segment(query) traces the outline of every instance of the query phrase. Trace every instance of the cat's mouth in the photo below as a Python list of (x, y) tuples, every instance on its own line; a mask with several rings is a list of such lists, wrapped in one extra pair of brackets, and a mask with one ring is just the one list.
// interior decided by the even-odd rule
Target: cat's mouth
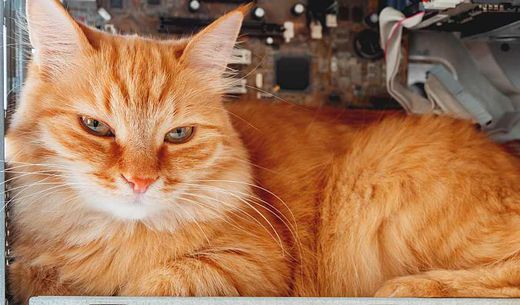
[(129, 202), (130, 204), (135, 205), (141, 205), (145, 204), (145, 198), (144, 194), (134, 194)]

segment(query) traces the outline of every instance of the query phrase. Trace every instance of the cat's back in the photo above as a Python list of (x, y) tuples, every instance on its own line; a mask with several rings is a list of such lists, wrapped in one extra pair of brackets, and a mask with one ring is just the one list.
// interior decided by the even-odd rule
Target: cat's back
[(518, 159), (506, 151), (504, 147), (493, 142), (471, 122), (448, 117), (431, 115), (417, 116), (395, 113), (371, 115), (366, 113), (361, 114), (365, 118), (356, 118), (352, 115), (338, 114), (326, 109), (316, 109), (286, 104), (252, 103), (236, 103), (227, 106), (235, 127), (249, 148), (269, 151), (274, 145), (273, 154), (308, 156), (315, 155), (324, 158), (328, 155), (347, 155), (361, 165), (365, 162), (383, 164), (396, 170), (415, 167), (423, 169), (430, 164), (458, 166), (463, 164), (478, 163), (484, 166), (493, 166), (497, 163), (507, 164), (514, 173), (518, 170)]
[[(466, 189), (475, 187), (473, 194), (489, 195), (479, 186), (484, 186), (495, 193), (504, 190), (520, 192), (520, 188), (515, 181), (520, 178), (520, 159), (509, 152), (504, 147), (490, 140), (487, 135), (470, 122), (442, 116), (427, 115), (423, 116), (389, 115), (362, 126), (350, 124), (342, 118), (315, 110), (287, 105), (260, 105), (253, 103), (242, 106), (237, 104), (230, 108), (234, 122), (251, 155), (252, 160), (258, 167), (269, 168), (272, 172), (260, 171), (262, 180), (268, 185), (273, 180), (289, 189), (294, 182), (302, 188), (313, 189), (327, 184), (348, 185), (345, 180), (350, 180), (363, 192), (374, 187), (398, 194), (410, 192), (422, 197), (451, 188), (454, 194)], [(282, 173), (276, 176), (273, 172)]]
[[(277, 147), (272, 153), (283, 153), (286, 157), (295, 154), (300, 155), (320, 155), (325, 151), (330, 151), (342, 150), (345, 146), (342, 140), (338, 140), (353, 129), (348, 124), (343, 124), (340, 116), (335, 116), (333, 112), (320, 109), (285, 103), (240, 102), (226, 105), (234, 126), (249, 149), (255, 154), (255, 150), (265, 150), (265, 153), (270, 155), (271, 146)], [(306, 149), (300, 149), (300, 144)]]

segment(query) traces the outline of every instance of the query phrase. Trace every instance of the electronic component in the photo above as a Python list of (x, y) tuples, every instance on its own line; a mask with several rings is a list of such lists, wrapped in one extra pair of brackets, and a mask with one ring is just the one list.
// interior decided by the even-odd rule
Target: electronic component
[(109, 33), (113, 34), (117, 34), (117, 31), (114, 25), (112, 24), (105, 24), (103, 28), (103, 30)]
[(314, 21), (310, 23), (311, 34), (311, 38), (314, 39), (322, 39), (323, 35), (323, 29), (321, 23), (318, 21)]
[(450, 8), (454, 8), (458, 5), (466, 1), (464, 0), (432, 0), (428, 1), (422, 1), (421, 4), (424, 9), (429, 10), (444, 10)]
[(247, 81), (244, 79), (238, 79), (232, 84), (233, 85), (224, 92), (227, 94), (236, 95), (240, 95), (248, 93), (247, 92)]
[(284, 23), (284, 31), (283, 36), (285, 40), (286, 43), (288, 43), (293, 39), (295, 35), (294, 30), (294, 23), (289, 21), (288, 21)]
[(341, 21), (349, 21), (350, 19), (350, 7), (345, 3), (340, 3), (338, 11), (338, 19)]
[(76, 1), (68, 0), (65, 4), (70, 12), (74, 15), (76, 19), (84, 23), (89, 24), (99, 29), (103, 28), (104, 23), (109, 22), (112, 18), (110, 13), (103, 7), (99, 7), (95, 1)]
[(115, 9), (122, 9), (123, 7), (123, 0), (110, 0), (110, 8)]
[(201, 7), (201, 5), (200, 1), (196, 0), (191, 0), (190, 2), (189, 0), (188, 7), (189, 11), (193, 13), (199, 11)]
[(251, 59), (252, 54), (250, 50), (244, 49), (234, 49), (232, 53), (232, 56), (230, 61), (229, 64), (234, 65), (232, 64), (243, 65), (250, 65), (252, 61), (252, 57)]
[(304, 91), (309, 87), (310, 83), (310, 58), (302, 56), (298, 57), (294, 56), (282, 56), (276, 60), (276, 81), (281, 90), (287, 90)]
[(434, 30), (456, 32), (460, 33), (462, 38), (488, 32), (511, 24), (520, 21), (520, 2), (516, 0), (502, 0), (498, 1), (490, 0), (431, 0), (414, 3), (403, 10), (406, 15), (410, 16), (419, 12), (424, 12), (423, 20), (416, 28), (426, 28), (430, 30)]
[(295, 16), (301, 16), (305, 11), (305, 5), (301, 3), (295, 3), (291, 9), (291, 13)]
[[(255, 85), (258, 89), (262, 89), (263, 87), (263, 74), (261, 73), (256, 73), (255, 80)], [(256, 93), (257, 99), (262, 99), (263, 97), (263, 90), (258, 90), (257, 95)]]
[(364, 11), (362, 7), (360, 6), (355, 6), (351, 8), (352, 17), (352, 21), (358, 23), (364, 22), (363, 21), (364, 15)]
[(255, 86), (258, 88), (262, 88), (263, 86), (263, 74), (261, 73), (256, 73), (255, 80)]
[(401, 11), (403, 10), (410, 4), (408, 0), (387, 0), (384, 6), (392, 7), (396, 9)]
[(109, 14), (107, 10), (102, 7), (98, 9), (98, 14), (106, 21), (110, 21), (112, 18), (110, 14)]
[(322, 26), (326, 26), (326, 16), (329, 14), (337, 14), (337, 2), (333, 0), (308, 0), (308, 11), (310, 12), (310, 16), (312, 20), (316, 20), (320, 22)]
[[(70, 11), (77, 19), (112, 33), (137, 34), (167, 39), (194, 34), (224, 14), (246, 3), (253, 2), (263, 17), (259, 21), (250, 13), (245, 18), (239, 39), (240, 50), (235, 50), (231, 61), (232, 69), (236, 71), (238, 78), (244, 78), (246, 82), (239, 82), (227, 93), (235, 95), (238, 100), (271, 99), (276, 97), (289, 101), (296, 101), (304, 105), (314, 105), (319, 102), (327, 103), (330, 94), (334, 92), (341, 95), (341, 100), (333, 96), (330, 103), (342, 107), (363, 107), (367, 108), (382, 107), (386, 100), (390, 104), (385, 82), (385, 66), (380, 56), (374, 56), (375, 40), (361, 33), (368, 28), (377, 33), (377, 22), (373, 22), (379, 9), (386, 5), (387, 0), (308, 0), (278, 1), (221, 0), (65, 0)], [(294, 81), (287, 81), (291, 68), (285, 68), (284, 58), (299, 58), (293, 65), (305, 71), (292, 72)], [(106, 21), (98, 12), (98, 8), (105, 8), (113, 19)], [(400, 73), (406, 78), (406, 62)], [(257, 77), (261, 78), (262, 87), (257, 87)], [(378, 97), (378, 106), (372, 103), (373, 97)], [(246, 84), (258, 90), (251, 90)]]
[(327, 14), (326, 17), (326, 26), (330, 28), (334, 28), (338, 26), (337, 19), (337, 15), (333, 14)]
[(255, 20), (262, 20), (265, 16), (266, 12), (265, 11), (262, 7), (256, 7), (252, 9), (251, 14)]
[(379, 15), (375, 13), (371, 13), (373, 14), (369, 14), (365, 19), (365, 23), (370, 27), (373, 28), (377, 27), (379, 20)]
[[(160, 22), (159, 31), (163, 33), (186, 33), (192, 31), (192, 32), (210, 24), (214, 19), (199, 18), (193, 17), (159, 17)], [(284, 29), (282, 25), (253, 20), (247, 20), (243, 22), (242, 33), (251, 36), (263, 37), (270, 36), (272, 37), (277, 36), (282, 36)]]
[(354, 49), (357, 55), (365, 59), (376, 60), (381, 58), (384, 56), (384, 52), (381, 48), (379, 40), (379, 33), (371, 29), (365, 29), (355, 35), (354, 40)]

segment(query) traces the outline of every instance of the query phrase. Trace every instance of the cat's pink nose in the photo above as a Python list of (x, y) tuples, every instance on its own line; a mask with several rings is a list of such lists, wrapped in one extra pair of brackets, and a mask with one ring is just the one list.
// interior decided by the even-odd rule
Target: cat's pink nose
[(158, 177), (154, 178), (150, 178), (132, 177), (127, 177), (123, 175), (122, 175), (124, 179), (128, 182), (133, 189), (135, 193), (142, 193), (146, 192), (150, 185), (156, 181)]

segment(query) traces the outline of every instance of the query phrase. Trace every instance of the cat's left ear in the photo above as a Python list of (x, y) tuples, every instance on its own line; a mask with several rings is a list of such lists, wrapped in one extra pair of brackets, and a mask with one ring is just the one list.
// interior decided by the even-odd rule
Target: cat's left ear
[(59, 74), (62, 68), (72, 61), (79, 54), (91, 51), (92, 47), (84, 31), (85, 26), (82, 28), (70, 15), (58, 0), (27, 0), (26, 4), (27, 10), (27, 17), (29, 36), (31, 43), (35, 50), (34, 60), (40, 67), (44, 71), (51, 74)]
[(216, 73), (220, 75), (224, 72), (232, 56), (232, 51), (236, 43), (244, 17), (250, 9), (251, 5), (245, 5), (228, 13), (211, 24), (192, 38), (184, 50), (180, 60), (192, 68), (198, 68), (206, 72)]

